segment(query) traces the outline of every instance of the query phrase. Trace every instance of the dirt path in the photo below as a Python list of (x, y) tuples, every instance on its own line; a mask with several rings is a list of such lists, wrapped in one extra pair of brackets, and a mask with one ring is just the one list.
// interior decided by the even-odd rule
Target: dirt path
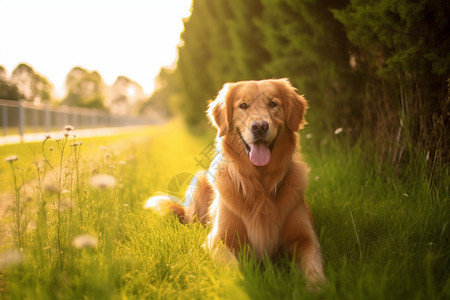
[[(0, 136), (0, 145), (13, 144), (17, 144), (23, 142), (34, 142), (43, 141), (47, 135), (54, 136), (58, 136), (62, 135), (63, 131), (54, 131), (56, 132), (45, 133), (45, 132), (25, 134), (22, 138), (20, 135), (16, 135)], [(116, 135), (123, 132), (133, 130), (137, 127), (131, 126), (130, 127), (112, 128), (83, 129), (77, 129), (76, 131), (77, 137), (82, 138), (86, 137), (105, 136)]]

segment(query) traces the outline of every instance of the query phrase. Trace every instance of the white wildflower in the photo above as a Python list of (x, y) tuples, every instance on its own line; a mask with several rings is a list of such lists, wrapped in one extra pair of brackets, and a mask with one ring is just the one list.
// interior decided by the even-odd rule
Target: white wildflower
[(54, 182), (45, 182), (44, 184), (44, 188), (47, 192), (51, 193), (55, 193), (56, 194), (60, 192), (61, 192), (59, 186)]
[(12, 249), (0, 254), (0, 269), (6, 268), (7, 267), (11, 267), (19, 265), (23, 262), (23, 255), (21, 251), (17, 249)]
[(82, 144), (82, 142), (75, 142), (73, 143), (69, 146), (74, 147), (81, 146)]
[(74, 203), (68, 199), (62, 199), (58, 207), (55, 206), (55, 211), (59, 210), (60, 212), (64, 212), (73, 209), (74, 205)]
[(32, 231), (36, 230), (37, 226), (35, 221), (31, 221), (27, 224), (26, 229), (28, 231)]
[(336, 135), (337, 135), (343, 132), (343, 128), (337, 128), (334, 133)]
[(317, 181), (321, 178), (319, 176), (315, 176), (314, 180)]
[(310, 139), (314, 136), (313, 135), (309, 133), (309, 134), (306, 135), (306, 139)]
[(105, 189), (114, 187), (116, 183), (116, 181), (114, 177), (106, 174), (99, 174), (92, 176), (90, 179), (90, 185), (94, 187)]
[(5, 158), (6, 163), (7, 162), (11, 163), (18, 160), (19, 159), (17, 155), (12, 155)]
[(80, 235), (76, 237), (72, 240), (72, 246), (78, 249), (94, 248), (97, 247), (98, 241), (99, 240), (95, 237), (90, 235), (84, 234), (85, 235)]
[(125, 161), (121, 161), (118, 163), (122, 166), (125, 166), (126, 164), (126, 162)]

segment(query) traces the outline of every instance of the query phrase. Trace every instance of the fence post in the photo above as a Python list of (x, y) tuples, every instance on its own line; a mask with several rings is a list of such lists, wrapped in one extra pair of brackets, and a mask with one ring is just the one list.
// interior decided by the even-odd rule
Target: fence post
[(70, 111), (69, 107), (64, 105), (63, 108), (63, 122), (61, 126), (59, 127), (63, 128), (67, 125), (69, 125), (70, 119), (69, 121), (70, 114), (69, 116), (70, 112)]
[(23, 143), (24, 140), (24, 134), (25, 118), (24, 113), (23, 100), (20, 100), (19, 103), (19, 132), (20, 138)]
[(73, 111), (72, 109), (71, 115), (71, 119), (72, 119), (70, 123), (74, 128), (78, 128), (78, 119), (79, 111), (75, 109)]
[(46, 133), (49, 133), (50, 131), (50, 126), (51, 122), (50, 117), (51, 119), (50, 108), (50, 104), (48, 102), (45, 104), (44, 113), (45, 125), (45, 129)]
[(34, 130), (38, 130), (39, 132), (39, 125), (40, 125), (38, 120), (39, 116), (39, 112), (38, 110), (34, 108), (30, 108), (29, 110), (30, 114), (32, 111), (32, 116), (33, 122), (32, 120), (32, 125), (34, 128)]
[(7, 132), (7, 127), (8, 123), (7, 118), (7, 108), (9, 108), (5, 105), (3, 106), (2, 107), (2, 122), (3, 132), (3, 136), (6, 136)]

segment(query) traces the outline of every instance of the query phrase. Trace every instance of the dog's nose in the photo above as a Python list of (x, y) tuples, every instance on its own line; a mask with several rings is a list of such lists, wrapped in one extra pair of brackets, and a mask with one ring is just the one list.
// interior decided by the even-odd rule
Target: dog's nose
[(253, 133), (259, 135), (266, 133), (268, 130), (269, 126), (268, 122), (264, 121), (253, 121), (250, 126)]

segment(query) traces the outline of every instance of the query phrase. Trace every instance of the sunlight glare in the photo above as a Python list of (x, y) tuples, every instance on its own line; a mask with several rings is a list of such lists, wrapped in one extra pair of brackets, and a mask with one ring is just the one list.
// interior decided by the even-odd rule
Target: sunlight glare
[[(1, 0), (0, 5), (0, 63), (11, 73), (18, 64), (23, 62), (28, 64), (36, 71), (49, 79), (54, 84), (57, 97), (63, 97), (65, 93), (65, 81), (67, 73), (77, 65), (90, 71), (97, 70), (107, 85), (111, 85), (120, 74), (140, 84), (147, 95), (154, 89), (154, 81), (161, 67), (173, 65), (177, 58), (177, 46), (180, 42), (179, 38), (183, 27), (182, 19), (190, 15), (191, 0), (177, 0), (155, 1), (131, 0), (126, 2), (101, 0), (95, 1), (86, 0), (72, 1), (44, 0), (40, 1), (28, 0)], [(20, 16), (20, 22), (16, 19)]]

